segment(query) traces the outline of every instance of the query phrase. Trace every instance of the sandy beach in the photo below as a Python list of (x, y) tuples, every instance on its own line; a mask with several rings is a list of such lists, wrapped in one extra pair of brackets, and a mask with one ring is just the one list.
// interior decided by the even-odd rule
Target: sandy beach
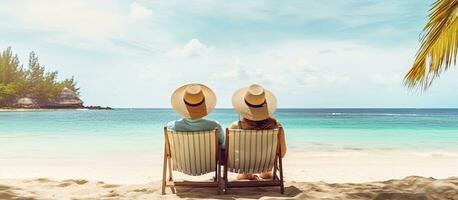
[[(225, 195), (217, 196), (214, 190), (181, 188), (173, 195), (169, 189), (166, 196), (160, 195), (160, 180), (161, 168), (160, 155), (154, 155), (140, 154), (135, 156), (123, 155), (100, 157), (100, 155), (92, 157), (65, 159), (51, 156), (47, 158), (34, 160), (27, 158), (8, 158), (2, 155), (0, 170), (0, 199), (137, 199), (178, 198), (251, 199), (275, 199), (279, 198), (312, 199), (458, 199), (458, 159), (457, 155), (442, 153), (370, 152), (290, 152), (285, 160), (285, 169), (286, 191), (284, 196), (279, 194), (278, 188), (267, 188), (233, 189)], [(199, 180), (211, 180), (212, 174), (205, 175), (200, 177), (189, 177), (175, 172), (176, 179)], [(102, 159), (104, 162), (96, 162), (92, 159)], [(230, 178), (234, 178), (235, 174), (231, 174)]]
[(76, 180), (66, 180), (58, 181), (46, 179), (8, 180), (0, 180), (0, 199), (28, 199), (32, 200), (39, 199), (122, 199), (343, 199), (350, 199), (354, 200), (371, 199), (382, 200), (386, 199), (397, 200), (455, 199), (458, 199), (458, 177), (446, 179), (439, 179), (411, 176), (400, 180), (396, 180), (362, 183), (358, 184), (348, 183), (331, 184), (323, 182), (298, 182), (288, 181), (285, 186), (285, 195), (280, 195), (277, 190), (269, 188), (255, 188), (233, 189), (222, 195), (217, 195), (213, 190), (205, 189), (177, 188), (177, 194), (168, 193), (167, 195), (160, 195), (160, 181), (145, 184), (129, 185), (122, 185), (110, 184), (102, 182), (93, 182), (80, 179)]

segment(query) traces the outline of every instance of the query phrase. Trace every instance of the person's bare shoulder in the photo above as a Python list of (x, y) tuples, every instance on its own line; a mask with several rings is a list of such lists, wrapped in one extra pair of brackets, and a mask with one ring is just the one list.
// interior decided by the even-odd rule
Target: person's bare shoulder
[(238, 127), (238, 121), (235, 121), (230, 125), (229, 129), (237, 129)]
[(282, 126), (280, 122), (275, 118), (270, 118), (272, 121), (272, 123), (276, 124), (276, 127), (281, 127)]

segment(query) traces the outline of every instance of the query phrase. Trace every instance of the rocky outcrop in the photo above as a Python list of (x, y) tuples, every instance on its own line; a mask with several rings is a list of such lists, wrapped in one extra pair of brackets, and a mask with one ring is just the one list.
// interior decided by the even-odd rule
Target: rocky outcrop
[(15, 106), (23, 108), (36, 108), (37, 106), (36, 102), (31, 98), (23, 97), (25, 98), (20, 98), (16, 101), (16, 105)]
[(113, 109), (109, 107), (93, 106), (84, 106), (82, 101), (75, 92), (68, 88), (64, 88), (60, 93), (58, 97), (53, 99), (36, 99), (28, 97), (19, 98), (14, 100), (9, 100), (9, 103), (5, 103), (5, 105), (0, 105), (0, 108), (13, 109), (83, 109), (104, 110), (108, 110)]
[(78, 96), (75, 92), (65, 87), (60, 93), (58, 98), (52, 100), (51, 102), (51, 106), (55, 108), (60, 108), (58, 107), (67, 108), (84, 108), (83, 103), (84, 103)]
[(93, 110), (112, 110), (112, 108), (107, 106), (108, 107), (96, 106), (86, 106), (83, 108)]

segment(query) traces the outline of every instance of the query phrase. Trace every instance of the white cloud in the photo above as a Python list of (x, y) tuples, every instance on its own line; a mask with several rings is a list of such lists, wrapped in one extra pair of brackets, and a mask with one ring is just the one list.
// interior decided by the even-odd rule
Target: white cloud
[[(295, 40), (289, 41), (275, 42), (254, 47), (239, 49), (216, 49), (209, 58), (201, 59), (199, 63), (189, 65), (198, 66), (191, 71), (187, 75), (197, 77), (200, 82), (210, 82), (216, 91), (223, 91), (219, 96), (223, 103), (228, 98), (234, 90), (252, 83), (259, 83), (276, 93), (282, 105), (302, 107), (322, 107), (373, 106), (377, 105), (394, 106), (409, 105), (407, 99), (412, 99), (406, 94), (407, 89), (402, 86), (402, 76), (408, 68), (415, 48), (376, 48), (354, 42), (331, 40)], [(231, 105), (226, 102), (222, 106)], [(395, 104), (397, 99), (400, 105)], [(352, 98), (358, 99), (353, 102)], [(383, 102), (387, 98), (392, 98)]]
[(132, 2), (134, 3), (131, 3), (130, 8), (131, 15), (134, 20), (137, 20), (144, 19), (144, 18), (152, 16), (152, 12), (151, 10), (136, 2)]
[(336, 71), (330, 71), (325, 69), (321, 69), (317, 66), (313, 65), (308, 61), (303, 61), (306, 59), (299, 59), (298, 61), (299, 65), (291, 65), (287, 70), (294, 76), (290, 76), (290, 79), (296, 80), (298, 84), (304, 87), (313, 87), (318, 85), (316, 84), (346, 84), (349, 80), (349, 76), (344, 73)]
[(390, 73), (378, 73), (376, 72), (370, 76), (371, 81), (375, 84), (377, 84), (384, 87), (394, 87), (402, 85), (403, 78), (403, 74), (398, 71), (394, 71)]
[[(264, 66), (262, 67), (253, 67), (253, 64), (248, 65), (243, 63), (239, 58), (235, 59), (235, 64), (231, 65), (220, 70), (213, 71), (209, 78), (214, 81), (233, 81), (239, 84), (248, 84), (256, 82), (257, 83), (267, 83), (276, 82), (276, 80), (280, 78), (271, 72), (269, 67)], [(251, 63), (251, 60), (246, 60), (250, 63)]]
[[(214, 71), (211, 76), (212, 80), (229, 81), (235, 81), (239, 84), (259, 83), (274, 87), (282, 87), (315, 88), (322, 86), (344, 85), (351, 82), (349, 74), (341, 66), (342, 58), (339, 59), (329, 58), (330, 54), (322, 54), (323, 51), (330, 51), (329, 47), (338, 54), (348, 53), (350, 48), (363, 48), (352, 43), (332, 41), (289, 41), (281, 43), (271, 44), (267, 46), (263, 46), (258, 49), (250, 49), (250, 52), (244, 51), (220, 52), (216, 53), (211, 57), (222, 60), (219, 56), (223, 56), (231, 58), (236, 57), (235, 64), (226, 64), (227, 67)], [(327, 61), (334, 61), (330, 64), (324, 63)], [(349, 68), (349, 71), (358, 70)], [(352, 57), (356, 57), (356, 51)], [(330, 56), (335, 56), (334, 53)]]
[(247, 71), (238, 67), (233, 67), (229, 68), (224, 71), (217, 72), (213, 73), (210, 77), (211, 80), (217, 80), (215, 81), (224, 80), (233, 80), (235, 81), (246, 80), (250, 78), (250, 76), (247, 72)]
[(7, 3), (3, 5), (3, 10), (15, 20), (22, 24), (23, 24), (22, 29), (28, 29), (52, 32), (64, 32), (72, 35), (76, 35), (84, 37), (93, 38), (105, 37), (114, 35), (119, 28), (122, 18), (120, 15), (104, 6), (107, 2), (99, 4), (95, 4), (88, 0), (74, 1), (42, 0), (43, 1), (24, 0), (19, 1), (15, 1), (11, 3)]
[(90, 52), (90, 54), (117, 55), (143, 55), (162, 54), (170, 49), (172, 45), (176, 43), (175, 38), (165, 29), (160, 28), (155, 20), (153, 11), (138, 2), (127, 2), (107, 0), (100, 0), (96, 1), (88, 0), (63, 1), (55, 0), (45, 0), (39, 1), (27, 0), (5, 1), (0, 4), (0, 18), (5, 19), (2, 23), (0, 30), (11, 34), (7, 45), (11, 45), (15, 42), (23, 42), (30, 46), (35, 46), (29, 50), (37, 50), (36, 46), (56, 46), (70, 50)]
[(184, 47), (180, 48), (176, 48), (169, 52), (170, 55), (181, 57), (197, 57), (206, 55), (211, 52), (214, 48), (210, 46), (208, 46), (200, 42), (198, 39), (194, 38), (189, 41)]

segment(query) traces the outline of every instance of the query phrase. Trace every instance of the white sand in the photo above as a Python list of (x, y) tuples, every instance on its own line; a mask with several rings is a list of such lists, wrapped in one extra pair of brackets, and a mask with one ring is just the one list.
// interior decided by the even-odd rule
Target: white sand
[[(137, 199), (173, 197), (205, 198), (203, 197), (222, 198), (234, 197), (239, 198), (263, 198), (273, 197), (278, 198), (278, 190), (274, 188), (258, 189), (235, 190), (224, 196), (206, 196), (213, 191), (194, 189), (180, 189), (177, 195), (170, 194), (166, 196), (161, 196), (159, 190), (162, 168), (162, 159), (160, 153), (154, 154), (116, 155), (99, 153), (92, 155), (66, 155), (59, 158), (58, 153), (52, 156), (47, 156), (38, 154), (19, 156), (0, 154), (0, 199), (14, 199), (14, 197), (32, 197), (36, 199), (111, 199)], [(402, 179), (408, 176), (414, 176), (432, 177), (436, 179), (444, 179), (449, 177), (458, 176), (458, 155), (448, 153), (367, 152), (289, 152), (284, 160), (285, 179), (288, 187), (286, 197), (318, 199), (327, 197), (331, 199), (370, 199), (394, 196), (398, 197), (407, 196), (397, 199), (434, 199), (430, 195), (452, 195), (450, 199), (458, 199), (458, 177), (440, 181), (431, 179), (414, 177), (398, 182), (356, 184), (330, 184), (348, 182), (357, 183), (388, 180), (393, 179)], [(211, 178), (211, 174), (205, 176), (192, 178), (192, 180), (200, 179), (207, 180)], [(176, 172), (177, 179), (189, 178)], [(80, 179), (85, 181), (72, 181), (67, 179)], [(110, 185), (105, 183), (122, 185)]]
[[(445, 178), (458, 175), (458, 154), (438, 153), (376, 152), (309, 152), (305, 153), (295, 152), (289, 152), (284, 160), (285, 180), (304, 181), (350, 182), (362, 182), (393, 179), (399, 179), (413, 175), (438, 178)], [(32, 155), (5, 155), (0, 152), (0, 178), (8, 179), (48, 178), (57, 180), (78, 178), (94, 181), (102, 181), (120, 184), (140, 184), (160, 180), (162, 175), (162, 157), (160, 153), (153, 154), (139, 153), (123, 154), (97, 153), (90, 155), (61, 155), (57, 152), (51, 155), (37, 152)]]
[(71, 180), (55, 181), (47, 179), (7, 180), (0, 180), (0, 199), (20, 199), (24, 200), (47, 199), (57, 199), (59, 200), (82, 199), (88, 200), (95, 199), (177, 199), (181, 198), (188, 199), (309, 199), (313, 200), (324, 199), (361, 200), (365, 199), (384, 200), (388, 199), (395, 200), (440, 200), (447, 199), (454, 200), (458, 199), (458, 177), (446, 179), (438, 180), (430, 178), (416, 177), (412, 176), (401, 180), (393, 180), (381, 182), (375, 182), (355, 184), (342, 183), (340, 184), (330, 184), (323, 182), (287, 182), (284, 196), (280, 194), (278, 188), (247, 188), (231, 189), (225, 194), (221, 195), (217, 195), (214, 189), (209, 189), (178, 188), (176, 194), (172, 194), (169, 189), (167, 195), (161, 195), (160, 183), (156, 182), (144, 184), (132, 185), (115, 185), (102, 182), (89, 182), (85, 180)]

